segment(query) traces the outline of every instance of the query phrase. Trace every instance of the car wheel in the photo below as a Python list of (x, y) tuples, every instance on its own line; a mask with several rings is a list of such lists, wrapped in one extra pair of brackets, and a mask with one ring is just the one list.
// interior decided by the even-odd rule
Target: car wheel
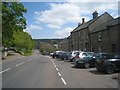
[(74, 63), (74, 67), (76, 67), (77, 69), (78, 66), (76, 62)]
[(90, 64), (89, 63), (85, 63), (85, 67), (86, 69), (90, 68)]
[(113, 66), (108, 66), (106, 70), (106, 73), (110, 74), (114, 73), (115, 70)]
[(98, 72), (102, 72), (102, 70), (98, 69), (97, 70)]

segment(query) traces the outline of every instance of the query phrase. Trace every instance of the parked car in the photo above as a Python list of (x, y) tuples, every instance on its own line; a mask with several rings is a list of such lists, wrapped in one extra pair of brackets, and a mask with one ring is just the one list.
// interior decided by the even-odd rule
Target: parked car
[(49, 55), (49, 52), (43, 52), (42, 55)]
[(52, 52), (48, 55), (53, 56), (54, 53)]
[(89, 54), (90, 55), (94, 55), (94, 53), (92, 52), (81, 52), (77, 53), (77, 54), (73, 60), (75, 63), (76, 59), (81, 59), (85, 57)]
[(62, 52), (59, 56), (60, 59), (64, 60), (65, 58), (67, 61), (70, 54), (70, 52)]
[(82, 51), (72, 51), (68, 57), (68, 59), (72, 62), (76, 55), (80, 52)]
[(103, 54), (99, 57), (100, 58), (96, 60), (96, 69), (99, 71), (104, 71), (106, 73), (111, 74), (115, 72), (116, 70), (120, 70), (120, 54)]
[(80, 53), (82, 54), (82, 58), (76, 58), (75, 63), (74, 61), (74, 66), (77, 67), (85, 67), (86, 69), (91, 67), (95, 67), (95, 64), (96, 60), (94, 56), (94, 53), (88, 52), (83, 52), (85, 53)]
[(64, 51), (57, 51), (55, 52), (54, 52), (52, 57), (55, 58), (59, 58), (59, 55)]
[(0, 58), (1, 59), (5, 59), (8, 54), (8, 48), (2, 47), (0, 47), (0, 53), (1, 51)]

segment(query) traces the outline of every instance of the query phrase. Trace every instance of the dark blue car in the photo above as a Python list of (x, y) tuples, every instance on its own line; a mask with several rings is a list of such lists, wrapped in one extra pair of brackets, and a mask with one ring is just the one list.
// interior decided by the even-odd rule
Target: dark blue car
[(120, 70), (120, 54), (104, 54), (100, 56), (98, 60), (96, 60), (96, 69), (99, 71), (104, 71), (106, 73), (111, 74), (115, 72), (116, 70)]
[(63, 60), (66, 59), (67, 61), (69, 54), (70, 56), (70, 52), (62, 52), (59, 56), (59, 58)]

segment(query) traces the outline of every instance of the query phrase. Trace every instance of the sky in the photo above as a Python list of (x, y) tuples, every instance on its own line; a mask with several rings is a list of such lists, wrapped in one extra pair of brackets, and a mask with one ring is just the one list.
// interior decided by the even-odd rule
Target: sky
[(73, 2), (68, 1), (64, 2), (22, 2), (22, 3), (27, 10), (27, 13), (25, 14), (24, 15), (26, 19), (27, 23), (27, 27), (24, 31), (29, 33), (32, 37), (34, 39), (53, 39), (57, 38), (57, 39), (61, 38), (65, 38), (69, 36), (71, 31), (77, 27), (78, 25), (78, 23), (82, 23), (82, 18), (85, 18), (85, 22), (86, 22), (92, 19), (92, 14), (94, 11), (98, 11), (98, 15), (100, 16), (101, 15), (105, 12), (107, 12), (115, 18), (119, 17), (118, 16), (118, 3), (116, 2)]

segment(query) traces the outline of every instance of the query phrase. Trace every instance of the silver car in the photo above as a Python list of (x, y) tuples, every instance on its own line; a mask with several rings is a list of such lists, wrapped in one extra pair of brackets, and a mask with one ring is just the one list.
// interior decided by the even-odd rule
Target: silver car
[(82, 51), (72, 51), (68, 58), (70, 61), (74, 61), (73, 60), (77, 54), (81, 52)]

